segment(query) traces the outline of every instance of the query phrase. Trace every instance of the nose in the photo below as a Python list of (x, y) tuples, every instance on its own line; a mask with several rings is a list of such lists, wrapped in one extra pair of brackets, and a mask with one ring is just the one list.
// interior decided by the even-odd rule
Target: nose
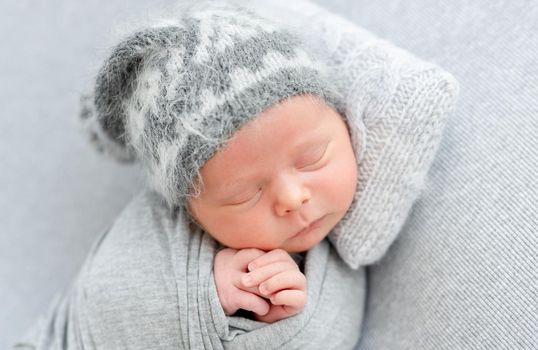
[(309, 201), (311, 197), (311, 193), (301, 180), (297, 176), (289, 175), (287, 176), (281, 176), (280, 180), (275, 185), (275, 200), (274, 205), (276, 214), (279, 216), (283, 216), (291, 212), (298, 210), (301, 206)]

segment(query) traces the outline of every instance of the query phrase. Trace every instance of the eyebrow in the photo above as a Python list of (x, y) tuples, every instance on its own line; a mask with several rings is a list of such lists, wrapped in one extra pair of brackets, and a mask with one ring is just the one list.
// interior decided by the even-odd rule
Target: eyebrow
[[(240, 177), (233, 180), (227, 182), (217, 187), (215, 191), (218, 197), (224, 199), (228, 196), (230, 191), (236, 189), (242, 185), (251, 181), (251, 176), (244, 177)], [(319, 144), (326, 143), (330, 142), (330, 137), (325, 135), (321, 136), (318, 132), (317, 134), (310, 137), (308, 141), (300, 142), (294, 146), (295, 151), (293, 151), (297, 154), (303, 153), (308, 149), (314, 147)]]

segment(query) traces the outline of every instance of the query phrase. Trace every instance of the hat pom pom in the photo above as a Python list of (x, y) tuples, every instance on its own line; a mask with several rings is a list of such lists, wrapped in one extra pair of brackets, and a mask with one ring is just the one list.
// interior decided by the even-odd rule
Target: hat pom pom
[(89, 94), (85, 94), (80, 97), (80, 104), (79, 121), (84, 132), (95, 149), (109, 157), (123, 163), (128, 162), (132, 162), (136, 159), (135, 154), (131, 148), (120, 145), (116, 141), (111, 139), (109, 135), (102, 129), (102, 121), (99, 120), (99, 115), (96, 109), (93, 95)]

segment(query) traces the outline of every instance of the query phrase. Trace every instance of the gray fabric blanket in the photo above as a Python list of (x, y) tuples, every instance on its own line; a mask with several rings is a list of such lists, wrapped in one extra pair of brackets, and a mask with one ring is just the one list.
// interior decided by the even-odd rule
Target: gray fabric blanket
[(39, 322), (28, 339), (17, 344), (16, 349), (306, 349), (352, 349), (358, 340), (361, 326), (365, 291), (364, 269), (352, 270), (343, 263), (327, 240), (323, 241), (308, 252), (305, 261), (305, 273), (308, 283), (308, 300), (305, 309), (299, 314), (272, 324), (263, 323), (239, 316), (226, 316), (219, 302), (212, 274), (213, 259), (219, 244), (201, 230), (189, 226), (183, 210), (170, 211), (157, 195), (149, 190), (143, 192), (130, 203), (108, 231), (104, 233), (93, 248), (78, 277), (69, 291), (54, 303), (49, 314)]

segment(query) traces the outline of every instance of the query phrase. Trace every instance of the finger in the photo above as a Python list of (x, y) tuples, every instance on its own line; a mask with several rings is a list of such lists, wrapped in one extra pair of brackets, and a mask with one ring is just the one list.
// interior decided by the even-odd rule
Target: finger
[(232, 257), (237, 253), (237, 250), (229, 248), (225, 248), (220, 250), (219, 250), (215, 256), (215, 259), (219, 259), (225, 261), (226, 261)]
[(270, 308), (270, 304), (264, 299), (252, 293), (246, 292), (239, 290), (236, 295), (237, 299), (236, 306), (238, 308), (254, 312), (256, 314), (260, 315), (264, 315), (268, 313)]
[(266, 252), (262, 250), (254, 248), (248, 248), (239, 250), (235, 253), (234, 260), (234, 265), (238, 268), (247, 272), (247, 265), (252, 261), (266, 254)]
[(289, 312), (295, 312), (300, 309), (302, 309), (306, 305), (307, 295), (305, 291), (301, 290), (286, 289), (278, 292), (271, 296), (270, 300), (273, 305), (280, 305), (285, 306), (285, 310)]
[(270, 278), (259, 285), (259, 290), (261, 294), (265, 296), (269, 296), (274, 293), (280, 290), (287, 289), (293, 289), (306, 290), (306, 279), (304, 275), (300, 272), (295, 270), (287, 270), (276, 275)]
[(278, 305), (279, 306), (272, 306), (269, 312), (265, 315), (259, 316), (260, 315), (255, 315), (255, 319), (262, 322), (272, 323), (289, 317), (294, 315), (298, 313), (300, 310), (295, 310), (287, 309), (286, 306), (282, 306)]
[(243, 291), (255, 294), (261, 297), (263, 297), (265, 296), (261, 294), (259, 290), (258, 285), (256, 285), (249, 287), (244, 286), (242, 281), (241, 280), (238, 284), (234, 284), (234, 286), (238, 289), (243, 290)]
[(248, 270), (253, 272), (253, 270), (271, 263), (274, 263), (280, 261), (290, 261), (295, 263), (292, 257), (285, 250), (281, 249), (274, 249), (255, 259), (248, 264)]
[(294, 262), (284, 261), (279, 261), (258, 268), (242, 276), (242, 281), (244, 286), (247, 287), (256, 286), (273, 276), (281, 272), (289, 270), (298, 270), (298, 266)]

